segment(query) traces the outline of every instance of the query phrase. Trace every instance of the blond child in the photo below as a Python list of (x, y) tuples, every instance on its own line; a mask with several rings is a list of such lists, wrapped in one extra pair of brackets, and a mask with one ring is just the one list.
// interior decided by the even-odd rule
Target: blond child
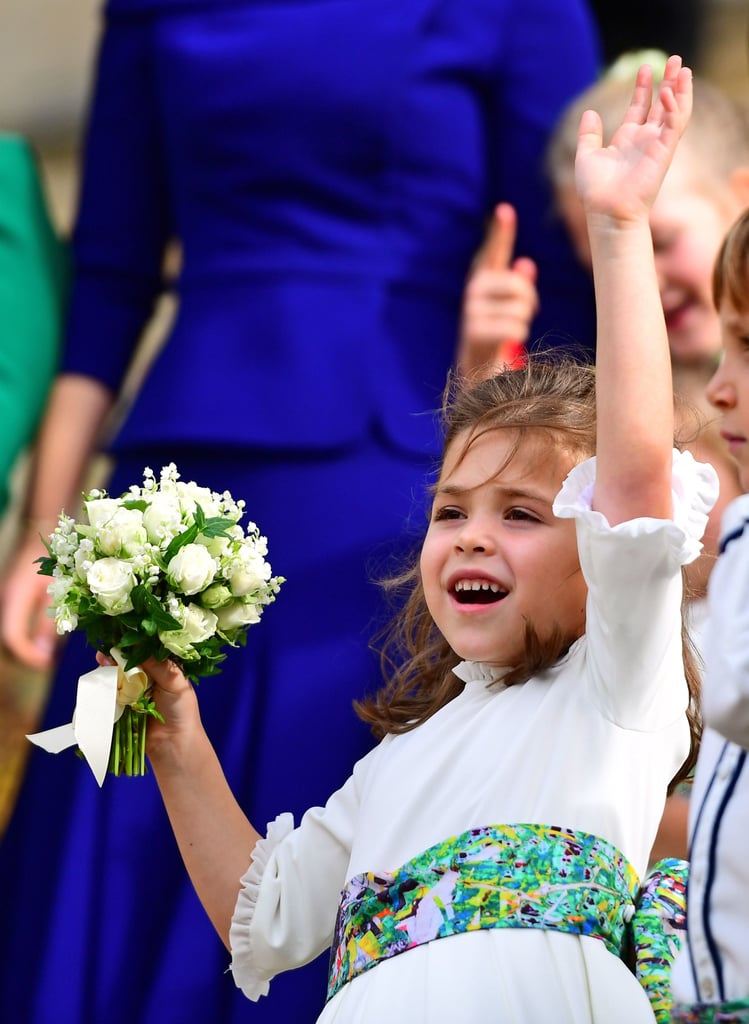
[[(694, 749), (681, 623), (682, 566), (696, 556), (716, 482), (712, 470), (673, 450), (673, 405), (668, 346), (653, 263), (648, 213), (690, 114), (691, 75), (674, 56), (654, 99), (649, 68), (642, 68), (624, 121), (608, 147), (602, 147), (600, 119), (590, 110), (580, 120), (577, 180), (591, 238), (598, 311), (598, 369), (562, 360), (535, 360), (458, 393), (448, 405), (444, 457), (410, 598), (398, 624), (406, 634), (405, 657), (385, 688), (359, 709), (383, 738), (324, 807), (310, 809), (297, 826), (284, 813), (261, 835), (233, 798), (200, 719), (196, 694), (174, 662), (147, 662), (163, 723), (150, 730), (148, 754), (183, 857), (207, 912), (231, 953), (234, 980), (252, 1000), (264, 994), (276, 973), (304, 963), (332, 944), (330, 986), (319, 1024), (365, 1024), (386, 1019), (397, 1024), (436, 1024), (472, 1020), (609, 1024), (653, 1022), (649, 997), (625, 961), (626, 935), (669, 784), (689, 768)], [(335, 615), (335, 586), (323, 590)]]

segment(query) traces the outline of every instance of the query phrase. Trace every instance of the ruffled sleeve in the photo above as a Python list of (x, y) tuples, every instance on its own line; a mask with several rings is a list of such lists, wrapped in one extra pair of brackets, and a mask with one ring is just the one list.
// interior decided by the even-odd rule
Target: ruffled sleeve
[(604, 515), (591, 508), (596, 463), (594, 458), (572, 469), (553, 505), (556, 516), (575, 519), (581, 567), (589, 590), (586, 611), (586, 655), (593, 698), (606, 718), (626, 728), (657, 729), (682, 717), (687, 701), (681, 644), (682, 566), (698, 557), (708, 514), (718, 495), (717, 475), (711, 466), (696, 462), (689, 452), (673, 452), (673, 515), (671, 519), (641, 518), (611, 526)]
[(361, 787), (365, 785), (380, 747), (376, 748), (358, 762), (346, 783), (330, 797), (325, 806), (310, 808), (296, 828), (290, 813), (282, 814), (269, 824), (266, 836), (256, 844), (249, 867), (243, 877), (230, 928), (231, 970), (235, 983), (249, 999), (256, 1000), (268, 993), (270, 982), (275, 975), (307, 963), (328, 947), (332, 940), (341, 892), (347, 880), (353, 839), (359, 808)]
[(249, 999), (256, 1000), (268, 993), (270, 980), (274, 974), (259, 969), (253, 960), (251, 935), (252, 925), (262, 877), (273, 851), (294, 828), (293, 816), (289, 813), (284, 813), (268, 824), (266, 836), (258, 841), (252, 854), (250, 866), (241, 879), (241, 887), (230, 928), (230, 945), (232, 954), (231, 971), (236, 984)]
[[(681, 565), (690, 563), (699, 556), (702, 546), (701, 539), (707, 525), (708, 515), (718, 497), (718, 477), (712, 465), (697, 462), (690, 452), (674, 450), (672, 482), (673, 512), (672, 520), (649, 519), (645, 518), (621, 524), (613, 529), (635, 533), (653, 528), (666, 532), (676, 560)], [(595, 457), (576, 466), (571, 470), (554, 502), (554, 514), (560, 518), (574, 518), (585, 523), (590, 531), (608, 531), (612, 529), (603, 514), (592, 509), (592, 500), (596, 471)]]

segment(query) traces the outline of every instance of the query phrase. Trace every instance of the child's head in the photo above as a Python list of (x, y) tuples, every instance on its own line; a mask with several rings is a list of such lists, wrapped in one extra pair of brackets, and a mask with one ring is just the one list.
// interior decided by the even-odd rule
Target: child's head
[[(690, 123), (652, 209), (651, 222), (662, 304), (665, 312), (672, 358), (675, 365), (711, 364), (720, 350), (720, 327), (711, 296), (712, 264), (728, 227), (749, 201), (749, 113), (739, 104), (706, 81), (694, 79), (694, 104)], [(619, 124), (629, 102), (636, 69), (643, 56), (653, 65), (657, 78), (660, 72), (657, 53), (650, 55), (637, 54), (617, 62), (610, 71), (569, 106), (558, 124), (549, 146), (547, 162), (558, 206), (582, 263), (591, 265), (584, 216), (574, 188), (574, 163), (580, 117), (585, 108), (596, 108), (602, 118), (605, 143)]]
[[(485, 661), (512, 668), (503, 681), (508, 685), (521, 682), (554, 662), (584, 630), (585, 585), (580, 571), (575, 531), (571, 520), (554, 520), (550, 505), (570, 468), (595, 452), (595, 381), (593, 368), (559, 353), (546, 358), (536, 355), (523, 369), (509, 370), (473, 385), (455, 380), (447, 390), (443, 411), (445, 443), (430, 524), (419, 558), (399, 576), (384, 585), (398, 596), (399, 611), (382, 653), (383, 670), (390, 683), (381, 694), (357, 706), (361, 716), (374, 725), (377, 735), (405, 730), (426, 719), (455, 695), (460, 684), (450, 670), (462, 659)], [(466, 529), (477, 524), (492, 534), (469, 542)], [(495, 628), (492, 620), (506, 615), (513, 628)], [(494, 601), (494, 606), (472, 603), (474, 592), (478, 600)]]
[(742, 489), (749, 492), (749, 370), (749, 209), (736, 220), (725, 238), (715, 263), (713, 279), (713, 297), (720, 317), (722, 344), (722, 360), (708, 385), (707, 394), (709, 400), (721, 414), (721, 433), (737, 463)]
[(434, 494), (432, 512), (420, 559), (422, 588), (430, 615), (454, 652), (461, 658), (515, 668), (525, 664), (527, 627), (531, 628), (542, 646), (567, 646), (584, 632), (586, 588), (580, 568), (574, 521), (555, 517), (551, 505), (571, 467), (595, 451), (595, 395), (592, 369), (570, 362), (538, 362), (520, 372), (500, 374), (455, 394), (446, 409), (448, 417), (442, 466)]

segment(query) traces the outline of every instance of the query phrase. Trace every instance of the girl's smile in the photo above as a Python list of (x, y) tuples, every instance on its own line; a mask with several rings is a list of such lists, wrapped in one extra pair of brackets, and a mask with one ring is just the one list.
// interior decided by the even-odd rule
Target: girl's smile
[(555, 518), (551, 505), (573, 461), (537, 434), (524, 438), (517, 453), (508, 461), (515, 439), (513, 433), (495, 429), (473, 441), (464, 455), (465, 434), (458, 437), (448, 449), (433, 505), (431, 521), (421, 554), (422, 581), (430, 613), (455, 652), (464, 659), (504, 665), (516, 664), (524, 652), (526, 623), (531, 623), (541, 638), (558, 628), (572, 641), (584, 630), (586, 587), (580, 571), (574, 522)]

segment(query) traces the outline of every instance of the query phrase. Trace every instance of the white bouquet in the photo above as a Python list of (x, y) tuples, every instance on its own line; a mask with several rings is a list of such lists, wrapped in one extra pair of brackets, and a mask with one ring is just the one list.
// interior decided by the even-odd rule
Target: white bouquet
[(175, 464), (163, 467), (159, 481), (146, 467), (142, 486), (135, 485), (117, 499), (98, 489), (83, 496), (86, 523), (78, 523), (63, 512), (47, 543), (48, 556), (40, 559), (40, 574), (50, 576), (51, 611), (59, 635), (82, 629), (91, 645), (115, 658), (117, 668), (102, 667), (80, 678), (73, 723), (29, 738), (53, 752), (76, 743), (101, 785), (107, 769), (116, 776), (145, 774), (145, 734), (148, 717), (160, 718), (151, 696), (150, 680), (139, 667), (147, 657), (176, 659), (193, 682), (220, 671), (226, 647), (244, 644), (248, 627), (258, 622), (266, 605), (274, 601), (284, 578), (272, 575), (267, 558), (267, 542), (253, 522), (240, 526), (245, 502), (181, 480)]

